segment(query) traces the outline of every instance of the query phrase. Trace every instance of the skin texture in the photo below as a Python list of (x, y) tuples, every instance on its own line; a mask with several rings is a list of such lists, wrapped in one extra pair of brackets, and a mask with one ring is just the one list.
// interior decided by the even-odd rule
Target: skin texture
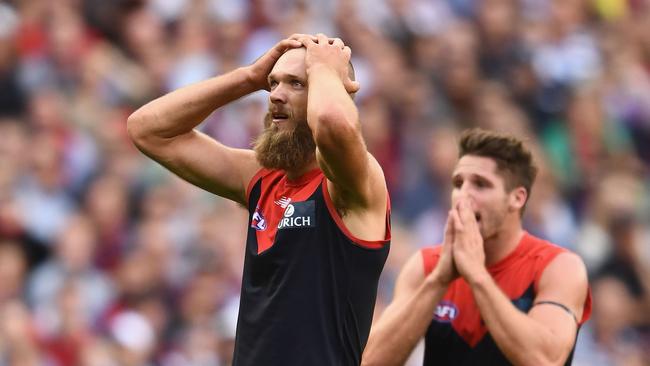
[[(437, 305), (453, 280), (461, 278), (469, 284), (482, 318), (495, 342), (510, 362), (516, 365), (563, 365), (574, 343), (577, 326), (572, 316), (557, 306), (541, 305), (533, 307), (527, 314), (519, 311), (499, 288), (490, 275), (486, 267), (503, 259), (516, 248), (524, 232), (521, 226), (520, 211), (526, 202), (527, 192), (522, 186), (507, 191), (504, 179), (498, 174), (496, 163), (490, 158), (468, 155), (460, 158), (452, 175), (452, 206), (448, 215), (440, 260), (432, 272), (425, 276), (420, 252), (416, 253), (407, 263), (398, 277), (393, 300), (372, 329), (363, 359), (362, 365), (402, 365), (417, 343), (424, 335), (431, 321)], [(546, 268), (541, 276), (535, 301), (553, 301), (566, 305), (580, 320), (587, 294), (587, 278), (585, 266), (577, 255), (567, 252), (558, 255)]]
[[(377, 162), (367, 151), (361, 135), (357, 109), (349, 95), (359, 90), (359, 84), (349, 79), (347, 72), (351, 51), (340, 39), (331, 39), (321, 34), (315, 36), (296, 34), (279, 42), (251, 65), (239, 68), (229, 73), (179, 89), (146, 104), (131, 115), (127, 122), (128, 132), (134, 143), (143, 153), (155, 160), (177, 175), (199, 187), (246, 206), (246, 187), (255, 174), (262, 166), (254, 150), (230, 148), (196, 130), (196, 126), (215, 110), (243, 96), (262, 89), (269, 90), (270, 136), (282, 139), (285, 133), (291, 135), (298, 125), (306, 123), (311, 131), (315, 147), (313, 154), (301, 154), (288, 165), (282, 166), (291, 180), (315, 168), (322, 169), (327, 178), (330, 195), (346, 226), (353, 235), (366, 240), (382, 240), (386, 235), (387, 192), (383, 174)], [(283, 151), (279, 143), (280, 148), (267, 150), (273, 153), (291, 156), (291, 151)]]

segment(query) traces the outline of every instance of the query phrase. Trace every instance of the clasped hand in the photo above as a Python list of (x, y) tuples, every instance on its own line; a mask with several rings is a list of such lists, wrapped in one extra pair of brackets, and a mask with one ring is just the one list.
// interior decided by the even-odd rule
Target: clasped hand
[(468, 198), (461, 198), (449, 212), (448, 215), (440, 257), (436, 268), (431, 275), (436, 276), (443, 284), (447, 285), (460, 276), (464, 278), (470, 283), (481, 274), (485, 272), (485, 261), (484, 244), (477, 221)]

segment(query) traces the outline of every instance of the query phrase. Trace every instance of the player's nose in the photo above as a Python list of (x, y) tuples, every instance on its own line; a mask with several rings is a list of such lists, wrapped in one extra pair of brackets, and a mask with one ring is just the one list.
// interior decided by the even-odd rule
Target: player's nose
[(275, 104), (282, 104), (286, 103), (287, 97), (286, 88), (284, 88), (282, 83), (281, 83), (275, 87), (270, 93), (270, 101)]

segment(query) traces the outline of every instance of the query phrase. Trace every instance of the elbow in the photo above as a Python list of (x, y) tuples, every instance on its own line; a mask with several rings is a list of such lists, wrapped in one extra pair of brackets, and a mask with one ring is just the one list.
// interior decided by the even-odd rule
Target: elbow
[(155, 145), (155, 143), (150, 141), (155, 137), (152, 127), (154, 124), (155, 116), (143, 111), (140, 109), (133, 113), (127, 118), (126, 127), (127, 134), (137, 148), (146, 150), (148, 146)]
[(361, 364), (361, 366), (381, 366), (386, 365), (380, 361), (380, 358), (378, 358), (376, 352), (368, 352), (368, 350), (366, 350), (363, 354)]
[(541, 352), (537, 352), (526, 355), (528, 356), (519, 364), (527, 366), (560, 366), (564, 364), (566, 357), (561, 357), (561, 355), (556, 354), (552, 354)]
[(137, 145), (139, 141), (143, 138), (145, 134), (143, 130), (144, 124), (143, 118), (144, 120), (143, 114), (139, 109), (133, 113), (127, 118), (126, 128), (127, 130), (127, 134), (132, 141)]
[(364, 356), (360, 365), (363, 366), (380, 366), (380, 364), (374, 360), (369, 360)]
[(363, 353), (362, 357), (361, 366), (381, 366), (396, 365), (400, 362), (395, 362), (385, 351), (380, 348), (374, 343), (369, 342), (369, 346), (366, 347)]
[(378, 359), (379, 361), (378, 349), (377, 349), (375, 340), (372, 333), (371, 333), (362, 354), (361, 366), (379, 366)]

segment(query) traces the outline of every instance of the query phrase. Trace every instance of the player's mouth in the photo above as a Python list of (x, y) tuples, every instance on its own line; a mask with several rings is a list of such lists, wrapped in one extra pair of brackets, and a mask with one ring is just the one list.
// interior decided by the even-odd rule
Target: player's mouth
[(475, 218), (477, 222), (480, 222), (481, 220), (481, 214), (477, 212), (475, 214)]
[(272, 113), (272, 121), (275, 123), (280, 123), (285, 121), (290, 117), (285, 113), (276, 112)]

